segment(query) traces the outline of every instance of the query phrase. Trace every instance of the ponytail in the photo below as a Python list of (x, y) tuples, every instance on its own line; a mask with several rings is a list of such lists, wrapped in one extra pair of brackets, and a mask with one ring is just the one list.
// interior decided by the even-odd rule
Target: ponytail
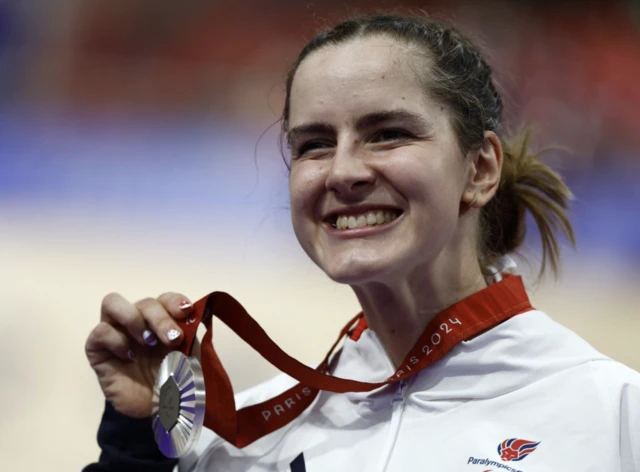
[(532, 133), (532, 129), (528, 129), (503, 142), (503, 162), (502, 173), (498, 189), (493, 199), (482, 208), (480, 219), (481, 229), (481, 263), (483, 267), (492, 264), (497, 258), (517, 250), (523, 243), (526, 231), (526, 211), (531, 214), (539, 230), (542, 246), (542, 262), (538, 277), (542, 276), (549, 264), (554, 275), (558, 274), (560, 262), (560, 252), (557, 233), (561, 234), (575, 247), (575, 235), (567, 214), (569, 203), (573, 196), (571, 192), (560, 176), (540, 159), (540, 155), (545, 151), (533, 152), (529, 149)]

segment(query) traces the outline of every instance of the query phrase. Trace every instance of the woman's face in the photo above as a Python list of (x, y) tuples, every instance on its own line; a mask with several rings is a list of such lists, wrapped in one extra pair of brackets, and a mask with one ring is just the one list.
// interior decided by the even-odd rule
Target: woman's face
[(292, 156), (290, 179), (290, 192), (293, 227), (299, 242), (312, 260), (334, 280), (352, 285), (393, 280), (411, 275), (416, 269), (437, 272), (439, 267), (452, 259), (462, 243), (458, 222), (461, 198), (467, 180), (465, 163), (445, 108), (426, 96), (423, 85), (415, 72), (424, 60), (409, 51), (408, 47), (390, 38), (378, 35), (316, 50), (303, 61), (294, 77), (290, 99), (289, 134)]

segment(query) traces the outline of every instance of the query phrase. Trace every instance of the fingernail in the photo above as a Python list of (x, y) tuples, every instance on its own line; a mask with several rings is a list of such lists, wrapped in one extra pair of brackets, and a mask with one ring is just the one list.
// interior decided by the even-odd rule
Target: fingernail
[(186, 301), (182, 301), (179, 305), (179, 309), (184, 311), (192, 307), (192, 306), (191, 302), (184, 300)]
[(130, 360), (134, 360), (135, 359), (135, 355), (133, 351), (132, 350), (128, 350), (127, 353), (127, 355)]
[(167, 334), (169, 341), (172, 341), (176, 339), (180, 336), (181, 333), (178, 330), (174, 329), (170, 329)]
[(144, 330), (142, 334), (144, 342), (148, 345), (150, 346), (154, 346), (156, 345), (158, 341), (156, 336), (152, 331), (148, 330)]

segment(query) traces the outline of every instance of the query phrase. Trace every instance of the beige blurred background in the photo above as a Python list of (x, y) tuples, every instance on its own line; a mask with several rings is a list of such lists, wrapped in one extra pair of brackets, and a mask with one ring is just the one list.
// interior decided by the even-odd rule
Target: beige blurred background
[[(289, 1), (182, 2), (135, 0), (125, 2), (58, 0), (50, 2), (0, 2), (0, 336), (0, 406), (0, 456), (5, 470), (76, 471), (99, 456), (95, 436), (103, 406), (101, 393), (83, 354), (84, 339), (98, 320), (101, 297), (115, 290), (133, 300), (172, 290), (196, 299), (214, 290), (228, 291), (241, 301), (283, 348), (305, 363), (318, 362), (346, 320), (359, 310), (349, 289), (332, 283), (301, 253), (289, 222), (286, 169), (277, 150), (277, 125), (287, 64), (316, 28), (351, 11), (340, 2), (324, 1), (311, 4)], [(552, 142), (573, 148), (574, 153), (549, 155), (577, 193), (572, 215), (578, 235), (579, 248), (565, 250), (565, 268), (560, 278), (534, 283), (530, 274), (539, 257), (537, 238), (530, 237), (521, 268), (527, 275), (534, 305), (583, 336), (601, 351), (639, 371), (640, 367), (640, 174), (639, 137), (640, 15), (633, 2), (610, 2), (604, 7), (557, 2), (477, 2), (403, 2), (454, 20), (486, 45), (508, 102), (509, 123), (538, 122), (540, 143)], [(222, 326), (217, 326), (215, 343), (238, 391), (268, 378), (276, 372)], [(351, 4), (367, 12), (373, 4), (362, 1)]]

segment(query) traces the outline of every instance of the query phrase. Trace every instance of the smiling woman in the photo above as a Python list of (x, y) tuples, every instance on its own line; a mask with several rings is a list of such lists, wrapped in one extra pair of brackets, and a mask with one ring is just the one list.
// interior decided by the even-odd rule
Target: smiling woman
[[(225, 441), (222, 434), (209, 434), (179, 465), (180, 470), (409, 471), (426, 458), (438, 470), (478, 470), (486, 466), (516, 470), (509, 462), (525, 460), (527, 469), (640, 471), (640, 375), (602, 355), (531, 305), (509, 254), (519, 248), (525, 236), (525, 213), (530, 211), (540, 230), (544, 251), (541, 272), (560, 263), (555, 229), (573, 242), (573, 232), (566, 214), (571, 194), (559, 176), (528, 149), (528, 134), (507, 142), (501, 135), (502, 100), (493, 82), (491, 69), (471, 42), (449, 26), (421, 17), (368, 16), (351, 19), (315, 37), (303, 50), (289, 73), (282, 123), (289, 150), (291, 214), (295, 234), (306, 253), (331, 279), (351, 286), (363, 310), (340, 350), (320, 372), (367, 383), (320, 382), (321, 393), (304, 386), (264, 409), (248, 430), (264, 431), (241, 444)], [(150, 438), (150, 382), (163, 348), (175, 349), (184, 338), (177, 321), (188, 316), (193, 308), (185, 295), (169, 294), (132, 304), (115, 293), (104, 299), (102, 321), (87, 340), (87, 354), (108, 400), (99, 436), (104, 455), (86, 470), (170, 470), (177, 461), (161, 458)], [(237, 396), (236, 404), (251, 405), (289, 389), (295, 381), (284, 375)], [(587, 458), (585, 448), (599, 451)]]

